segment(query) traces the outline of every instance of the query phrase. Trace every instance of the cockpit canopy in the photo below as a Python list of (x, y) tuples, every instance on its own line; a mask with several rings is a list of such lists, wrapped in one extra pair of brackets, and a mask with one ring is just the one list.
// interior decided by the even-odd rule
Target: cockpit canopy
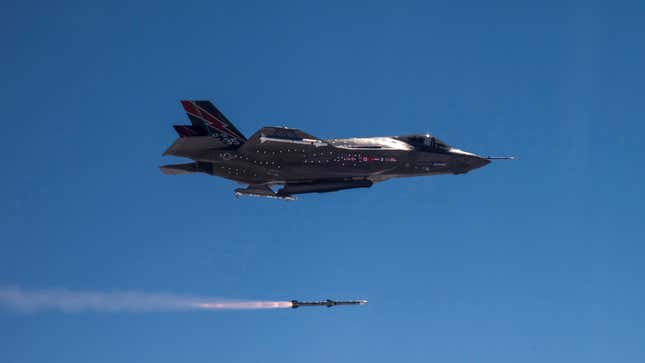
[(413, 146), (415, 149), (423, 151), (448, 151), (450, 148), (450, 146), (444, 142), (429, 134), (414, 134), (412, 135), (408, 135), (400, 136), (396, 137), (396, 138)]

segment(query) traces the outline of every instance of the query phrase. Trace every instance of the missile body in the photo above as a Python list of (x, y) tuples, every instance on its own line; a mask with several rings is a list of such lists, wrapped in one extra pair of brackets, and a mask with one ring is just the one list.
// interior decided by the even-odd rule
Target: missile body
[(336, 301), (329, 299), (322, 301), (305, 301), (291, 300), (292, 308), (297, 308), (303, 306), (325, 306), (329, 308), (333, 306), (340, 305), (364, 305), (369, 302), (366, 300), (358, 300), (340, 301)]

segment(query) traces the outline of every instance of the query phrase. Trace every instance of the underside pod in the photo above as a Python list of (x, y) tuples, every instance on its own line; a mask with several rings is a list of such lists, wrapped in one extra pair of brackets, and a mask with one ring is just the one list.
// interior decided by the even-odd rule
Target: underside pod
[(347, 181), (333, 181), (309, 183), (288, 184), (277, 192), (278, 195), (286, 195), (310, 193), (321, 193), (332, 192), (345, 189), (362, 188), (367, 188), (372, 186), (373, 182), (369, 180), (351, 180)]

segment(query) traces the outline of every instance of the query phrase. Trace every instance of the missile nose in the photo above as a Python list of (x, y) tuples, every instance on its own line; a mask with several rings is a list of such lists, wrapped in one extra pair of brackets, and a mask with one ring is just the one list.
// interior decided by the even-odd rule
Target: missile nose
[(368, 303), (368, 301), (366, 300), (359, 300), (359, 304), (362, 305), (364, 305)]

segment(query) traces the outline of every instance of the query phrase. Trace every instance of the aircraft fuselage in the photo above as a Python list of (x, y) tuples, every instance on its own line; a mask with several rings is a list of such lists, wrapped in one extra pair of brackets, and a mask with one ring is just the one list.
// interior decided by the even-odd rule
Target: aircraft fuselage
[[(347, 145), (352, 139), (339, 139), (324, 143), (327, 145), (312, 148), (290, 144), (277, 146), (273, 144), (261, 144), (251, 150), (236, 151), (232, 150), (219, 151), (213, 159), (200, 161), (213, 164), (211, 174), (243, 183), (254, 184), (279, 184), (287, 182), (305, 182), (310, 180), (343, 178), (366, 179), (376, 182), (393, 178), (447, 174), (461, 174), (488, 164), (487, 159), (452, 148), (444, 151), (418, 151), (414, 149), (384, 149), (338, 146), (332, 144)], [(373, 138), (378, 141), (385, 138)]]
[[(448, 174), (462, 174), (486, 165), (492, 160), (450, 146), (430, 134), (420, 134), (399, 136), (334, 139), (320, 139), (297, 129), (282, 127), (263, 127), (248, 139), (209, 101), (181, 101), (192, 124), (173, 126), (180, 137), (163, 154), (193, 159), (193, 163), (161, 166), (162, 171), (167, 174), (179, 174), (199, 172), (221, 177), (248, 185), (247, 189), (236, 189), (236, 195), (248, 195), (292, 199), (293, 194), (317, 192), (328, 192), (345, 189), (370, 187), (374, 183), (394, 178)], [(275, 185), (284, 185), (282, 189), (275, 193), (271, 188)]]

